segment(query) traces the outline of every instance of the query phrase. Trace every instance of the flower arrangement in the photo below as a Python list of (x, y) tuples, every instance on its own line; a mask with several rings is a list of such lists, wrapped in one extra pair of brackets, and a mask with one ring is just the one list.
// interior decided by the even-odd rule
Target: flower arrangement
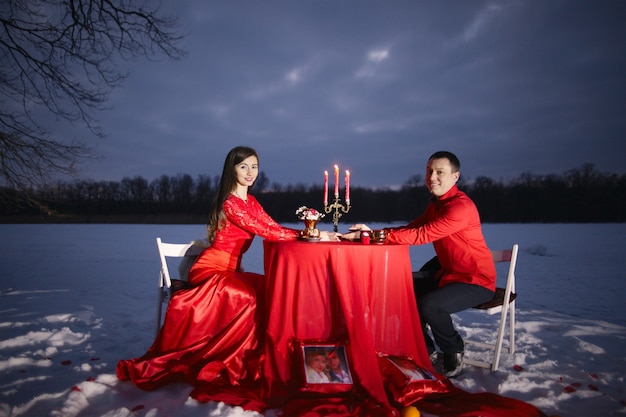
[(302, 206), (297, 209), (295, 213), (297, 217), (301, 220), (316, 220), (316, 221), (324, 217), (324, 214), (321, 213), (315, 209), (306, 207), (307, 206)]

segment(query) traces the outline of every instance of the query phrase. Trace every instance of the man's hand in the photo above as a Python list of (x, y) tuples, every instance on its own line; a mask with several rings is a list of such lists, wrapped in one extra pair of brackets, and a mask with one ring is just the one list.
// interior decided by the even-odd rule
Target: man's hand
[(371, 231), (372, 229), (368, 226), (365, 224), (360, 223), (356, 224), (353, 224), (349, 229), (349, 231), (353, 232), (356, 231), (363, 231), (361, 230)]

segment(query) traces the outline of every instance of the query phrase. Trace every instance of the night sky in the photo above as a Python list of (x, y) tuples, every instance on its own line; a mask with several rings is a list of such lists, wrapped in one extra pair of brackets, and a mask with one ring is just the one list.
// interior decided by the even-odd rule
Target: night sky
[[(179, 16), (179, 31), (187, 35), (180, 45), (189, 55), (180, 61), (133, 61), (122, 64), (131, 73), (125, 83), (112, 92), (107, 110), (97, 114), (108, 137), (104, 139), (87, 138), (101, 158), (81, 167), (80, 179), (111, 180), (140, 176), (150, 180), (166, 175), (220, 175), (226, 152), (237, 144), (254, 147), (260, 155), (260, 167), (272, 184), (322, 184), (324, 170), (332, 171), (334, 163), (352, 172), (352, 186), (395, 186), (423, 173), (427, 157), (437, 150), (450, 150), (460, 157), (464, 179), (486, 176), (498, 181), (518, 177), (523, 173), (558, 175), (591, 162), (599, 172), (626, 173), (626, 0), (400, 1), (312, 0), (254, 1), (163, 0), (163, 10)], [(55, 127), (55, 133), (70, 136), (83, 134), (79, 128)]]

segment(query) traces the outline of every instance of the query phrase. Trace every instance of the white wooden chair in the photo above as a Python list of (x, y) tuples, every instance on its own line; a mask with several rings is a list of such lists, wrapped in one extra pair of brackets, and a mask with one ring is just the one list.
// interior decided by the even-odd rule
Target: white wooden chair
[[(155, 335), (159, 332), (161, 325), (163, 302), (167, 303), (171, 296), (172, 280), (172, 276), (167, 262), (167, 258), (180, 258), (182, 260), (187, 257), (190, 260), (200, 254), (207, 245), (198, 244), (198, 241), (193, 241), (185, 244), (167, 243), (163, 242), (160, 237), (156, 237), (156, 242), (161, 264), (159, 275), (159, 282), (157, 304), (157, 313), (156, 328)], [(181, 277), (174, 279), (186, 282), (187, 277)]]
[[(489, 302), (473, 307), (490, 315), (501, 313), (495, 343), (487, 343), (470, 340), (465, 340), (465, 343), (493, 351), (492, 361), (490, 362), (477, 360), (469, 358), (464, 358), (464, 363), (471, 365), (485, 368), (489, 368), (493, 371), (497, 370), (502, 350), (506, 350), (509, 354), (513, 354), (515, 350), (515, 300), (517, 296), (515, 292), (515, 270), (517, 261), (518, 249), (518, 244), (514, 244), (512, 249), (502, 250), (492, 250), (493, 260), (497, 263), (508, 262), (509, 266), (505, 288), (498, 287), (494, 298)], [(507, 325), (507, 314), (508, 316), (508, 329), (509, 335), (508, 346), (504, 346), (504, 335)]]

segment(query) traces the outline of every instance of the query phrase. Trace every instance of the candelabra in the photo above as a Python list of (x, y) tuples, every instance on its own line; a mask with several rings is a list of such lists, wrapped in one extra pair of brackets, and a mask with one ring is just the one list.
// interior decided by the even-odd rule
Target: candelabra
[(338, 223), (339, 219), (344, 213), (348, 213), (351, 207), (349, 199), (346, 201), (346, 205), (341, 204), (339, 197), (335, 194), (334, 202), (329, 205), (327, 201), (324, 204), (324, 212), (327, 214), (334, 210), (333, 214), (333, 218), (334, 232), (338, 232)]

